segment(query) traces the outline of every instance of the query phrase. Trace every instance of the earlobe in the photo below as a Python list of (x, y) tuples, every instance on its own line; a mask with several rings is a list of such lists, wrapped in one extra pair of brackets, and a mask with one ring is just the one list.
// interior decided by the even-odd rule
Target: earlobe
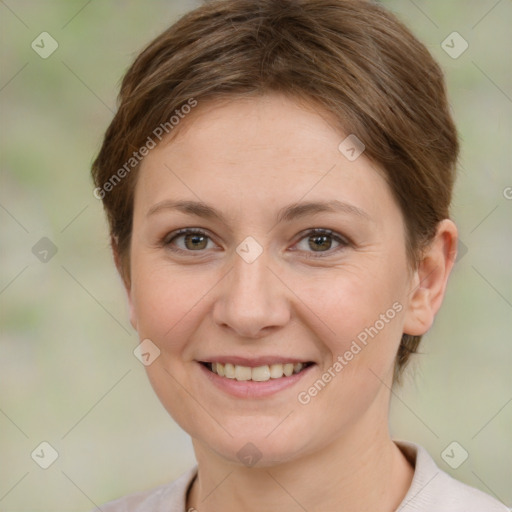
[(404, 324), (404, 333), (419, 336), (425, 334), (433, 324), (434, 318), (442, 303), (446, 288), (447, 282), (456, 258), (458, 234), (455, 224), (450, 219), (445, 219), (438, 224), (436, 235), (424, 253), (412, 280), (407, 311)]

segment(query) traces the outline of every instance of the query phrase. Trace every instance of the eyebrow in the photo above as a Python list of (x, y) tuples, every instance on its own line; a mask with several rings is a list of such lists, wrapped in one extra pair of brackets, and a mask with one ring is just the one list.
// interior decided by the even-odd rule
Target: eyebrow
[[(276, 223), (287, 222), (292, 220), (319, 213), (342, 213), (356, 216), (368, 221), (372, 220), (368, 213), (352, 204), (336, 200), (331, 200), (327, 201), (301, 202), (291, 204), (281, 208), (276, 216)], [(226, 223), (225, 217), (219, 211), (203, 202), (187, 200), (164, 200), (152, 206), (147, 213), (147, 217), (162, 211), (169, 210), (177, 210), (187, 214), (194, 215), (202, 218), (213, 219)]]

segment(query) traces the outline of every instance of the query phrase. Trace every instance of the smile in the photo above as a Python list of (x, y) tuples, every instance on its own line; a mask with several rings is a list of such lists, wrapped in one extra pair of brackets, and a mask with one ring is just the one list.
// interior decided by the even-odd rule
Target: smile
[(264, 382), (273, 379), (280, 379), (284, 377), (288, 377), (301, 372), (314, 363), (291, 363), (264, 365), (253, 367), (224, 363), (215, 362), (213, 363), (201, 363), (212, 372), (221, 377), (239, 381), (249, 381)]

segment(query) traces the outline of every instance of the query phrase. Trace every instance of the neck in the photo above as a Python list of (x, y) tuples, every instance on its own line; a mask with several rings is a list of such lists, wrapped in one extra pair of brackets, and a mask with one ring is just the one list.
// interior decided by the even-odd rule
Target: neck
[(241, 467), (218, 457), (194, 439), (194, 445), (199, 468), (198, 475), (189, 493), (187, 507), (203, 512), (211, 512), (220, 510), (224, 512), (274, 510), (289, 512), (301, 510), (374, 511), (391, 512), (396, 510), (411, 484), (413, 469), (389, 436), (386, 413), (378, 416), (369, 415), (367, 421), (348, 427), (331, 443), (312, 453), (282, 464), (261, 468), (251, 468)]

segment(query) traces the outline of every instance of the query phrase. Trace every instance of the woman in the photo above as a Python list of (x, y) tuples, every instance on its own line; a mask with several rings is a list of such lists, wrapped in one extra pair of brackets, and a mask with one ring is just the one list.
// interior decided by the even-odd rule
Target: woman
[(424, 46), (388, 12), (374, 3), (357, 0), (225, 0), (211, 2), (188, 14), (153, 41), (138, 57), (123, 79), (119, 106), (93, 167), (95, 195), (103, 200), (110, 226), (115, 261), (127, 290), (131, 322), (141, 338), (137, 353), (162, 404), (181, 427), (191, 435), (198, 465), (172, 484), (121, 499), (100, 508), (105, 511), (296, 511), (506, 511), (495, 499), (454, 480), (437, 468), (425, 450), (416, 444), (392, 441), (388, 428), (389, 392), (439, 310), (456, 254), (457, 228), (448, 216), (458, 150), (457, 134), (449, 112), (442, 73)]

